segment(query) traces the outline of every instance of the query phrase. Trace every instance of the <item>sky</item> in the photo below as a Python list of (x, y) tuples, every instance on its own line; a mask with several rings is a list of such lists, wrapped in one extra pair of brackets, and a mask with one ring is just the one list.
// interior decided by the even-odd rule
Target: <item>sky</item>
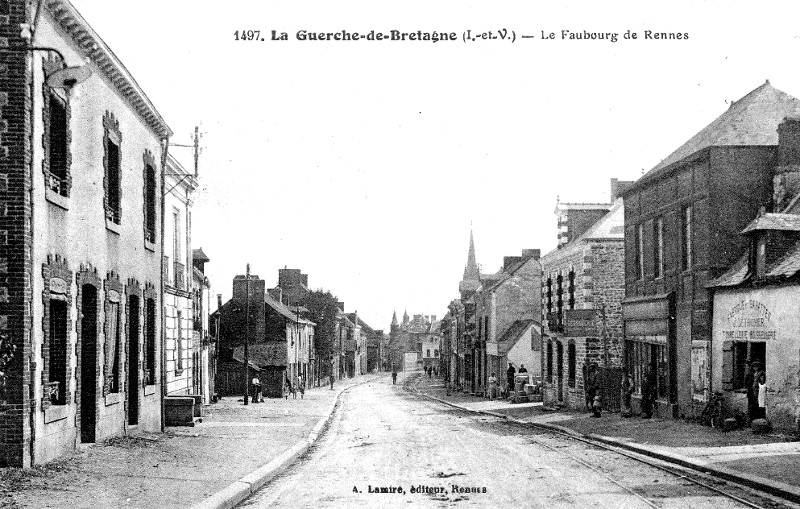
[[(329, 290), (374, 328), (388, 330), (393, 311), (443, 316), (457, 294), (473, 229), (478, 262), (484, 272), (496, 272), (505, 257), (533, 247), (548, 253), (557, 244), (555, 202), (608, 202), (610, 178), (635, 180), (727, 109), (729, 105), (769, 79), (774, 87), (800, 98), (800, 75), (796, 64), (800, 51), (800, 6), (794, 1), (595, 2), (351, 1), (264, 2), (259, 0), (140, 0), (134, 3), (103, 0), (72, 0), (75, 6), (127, 67), (174, 131), (173, 144), (189, 144), (195, 124), (202, 132), (198, 190), (194, 203), (192, 242), (212, 259), (205, 267), (214, 292), (230, 298), (233, 275), (244, 273), (246, 264), (272, 288), (280, 267), (298, 268), (309, 275), (309, 287)], [(299, 41), (299, 32), (456, 32), (458, 41)], [(617, 41), (562, 39), (563, 31), (619, 34)], [(516, 39), (463, 41), (463, 32), (497, 34), (504, 29)], [(645, 40), (646, 31), (688, 34), (688, 39)], [(191, 149), (174, 147), (170, 152), (190, 166)], [(234, 40), (246, 30), (259, 30), (264, 40)], [(288, 33), (288, 41), (271, 41), (271, 30)], [(636, 40), (622, 37), (628, 31), (639, 35)]]

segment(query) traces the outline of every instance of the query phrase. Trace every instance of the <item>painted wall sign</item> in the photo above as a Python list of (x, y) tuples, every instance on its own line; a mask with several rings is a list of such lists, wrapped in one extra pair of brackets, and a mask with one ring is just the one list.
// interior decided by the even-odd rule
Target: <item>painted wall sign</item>
[(595, 310), (566, 310), (564, 317), (564, 326), (565, 330), (564, 335), (572, 337), (597, 336), (596, 319), (596, 314)]
[(732, 307), (724, 316), (725, 326), (721, 332), (724, 340), (735, 341), (763, 341), (774, 340), (776, 336), (776, 330), (772, 321), (772, 312), (768, 307), (758, 300), (742, 299)]

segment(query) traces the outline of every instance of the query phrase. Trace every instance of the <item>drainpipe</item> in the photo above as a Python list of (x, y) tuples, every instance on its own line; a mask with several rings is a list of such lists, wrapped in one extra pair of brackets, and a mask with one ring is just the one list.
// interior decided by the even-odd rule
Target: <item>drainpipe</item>
[(166, 349), (164, 301), (165, 284), (163, 263), (165, 252), (164, 242), (165, 238), (165, 185), (166, 165), (168, 156), (169, 144), (169, 135), (161, 139), (162, 147), (160, 195), (161, 193), (161, 214), (160, 221), (161, 225), (160, 238), (160, 259), (158, 263), (160, 275), (159, 309), (160, 315), (160, 354), (161, 402), (161, 420), (160, 425), (161, 433), (165, 431), (166, 424), (165, 413), (165, 398), (167, 393), (166, 374)]

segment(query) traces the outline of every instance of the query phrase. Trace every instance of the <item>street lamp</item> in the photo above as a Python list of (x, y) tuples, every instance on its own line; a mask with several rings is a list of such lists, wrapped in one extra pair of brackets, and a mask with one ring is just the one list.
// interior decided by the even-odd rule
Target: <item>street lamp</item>
[(246, 284), (245, 307), (245, 326), (244, 361), (245, 391), (243, 399), (244, 405), (248, 405), (250, 385), (249, 370), (249, 305), (250, 283), (250, 266), (248, 262), (246, 266)]

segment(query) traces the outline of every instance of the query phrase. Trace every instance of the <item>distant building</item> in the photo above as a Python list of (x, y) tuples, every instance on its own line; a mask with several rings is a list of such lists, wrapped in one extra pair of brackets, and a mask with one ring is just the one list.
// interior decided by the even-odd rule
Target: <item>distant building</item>
[(208, 404), (212, 402), (214, 383), (214, 370), (215, 346), (210, 335), (209, 316), (210, 298), (210, 284), (205, 272), (205, 264), (210, 260), (201, 248), (192, 250), (192, 276), (193, 280), (192, 291), (192, 316), (193, 328), (192, 332), (193, 344), (192, 362), (193, 370), (193, 393), (202, 395), (203, 403)]
[(397, 323), (395, 313), (390, 330), (389, 347), (391, 351), (390, 357), (394, 369), (408, 371), (422, 368), (424, 364), (424, 355), (423, 344), (428, 344), (432, 354), (434, 349), (431, 345), (435, 344), (437, 350), (439, 343), (439, 334), (432, 331), (432, 326), (436, 320), (436, 316), (417, 314), (411, 320), (405, 311), (402, 323)]

